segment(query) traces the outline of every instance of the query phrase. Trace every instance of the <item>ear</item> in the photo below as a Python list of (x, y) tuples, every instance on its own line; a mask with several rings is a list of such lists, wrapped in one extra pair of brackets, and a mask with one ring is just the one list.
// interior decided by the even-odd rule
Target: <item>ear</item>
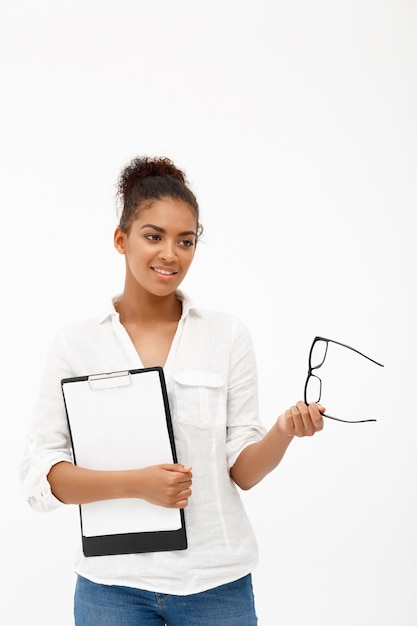
[(124, 255), (126, 252), (126, 237), (125, 233), (121, 230), (120, 226), (117, 226), (114, 233), (114, 245), (116, 249), (120, 254)]

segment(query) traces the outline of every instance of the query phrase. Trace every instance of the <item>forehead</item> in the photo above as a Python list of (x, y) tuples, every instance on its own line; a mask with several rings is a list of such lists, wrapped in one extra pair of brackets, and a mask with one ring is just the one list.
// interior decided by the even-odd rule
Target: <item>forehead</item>
[(193, 208), (186, 201), (169, 198), (164, 198), (153, 201), (147, 206), (141, 208), (138, 213), (135, 221), (139, 224), (150, 222), (155, 225), (174, 226), (178, 224), (185, 224), (194, 228), (197, 221), (197, 217)]

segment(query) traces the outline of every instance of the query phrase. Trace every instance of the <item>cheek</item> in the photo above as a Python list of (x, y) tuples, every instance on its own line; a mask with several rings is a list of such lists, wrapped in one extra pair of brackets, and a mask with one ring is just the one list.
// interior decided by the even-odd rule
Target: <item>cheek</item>
[(190, 251), (187, 251), (187, 254), (185, 259), (184, 257), (183, 263), (188, 267), (190, 266), (194, 258), (195, 254), (195, 246), (190, 253)]
[(138, 240), (131, 242), (127, 245), (126, 250), (127, 254), (130, 258), (136, 262), (140, 262), (141, 260), (146, 259), (152, 254), (152, 249), (148, 246), (145, 245), (147, 244), (139, 239)]
[(146, 266), (148, 262), (149, 258), (145, 251), (135, 246), (127, 249), (125, 257), (127, 265), (128, 265), (133, 273), (140, 273)]

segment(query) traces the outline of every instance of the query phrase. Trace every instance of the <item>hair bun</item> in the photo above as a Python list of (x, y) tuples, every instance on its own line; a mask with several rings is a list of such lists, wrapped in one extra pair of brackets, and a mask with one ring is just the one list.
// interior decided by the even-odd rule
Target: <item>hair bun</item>
[(184, 173), (176, 167), (170, 159), (165, 157), (152, 158), (148, 157), (136, 157), (124, 169), (119, 181), (119, 192), (122, 196), (126, 196), (134, 185), (140, 184), (141, 181), (149, 177), (164, 176), (169, 176), (180, 181), (181, 183), (185, 184), (186, 180)]
[(164, 176), (168, 175), (179, 180), (183, 183), (185, 183), (185, 176), (183, 172), (177, 168), (174, 164), (170, 159), (165, 157), (155, 159), (145, 158), (141, 160), (143, 163), (143, 169), (146, 173), (145, 172), (144, 176)]

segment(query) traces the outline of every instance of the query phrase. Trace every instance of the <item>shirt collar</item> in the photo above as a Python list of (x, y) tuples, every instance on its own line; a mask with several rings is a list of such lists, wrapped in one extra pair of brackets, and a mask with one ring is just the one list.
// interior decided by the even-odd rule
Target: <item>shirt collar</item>
[[(178, 290), (176, 293), (177, 298), (182, 302), (182, 315), (181, 319), (185, 319), (190, 313), (194, 313), (199, 316), (202, 314), (200, 309), (194, 304), (189, 296), (182, 291)], [(110, 300), (101, 315), (98, 319), (98, 324), (102, 324), (107, 320), (120, 316), (116, 310), (114, 304), (114, 300), (116, 302), (118, 295)]]

